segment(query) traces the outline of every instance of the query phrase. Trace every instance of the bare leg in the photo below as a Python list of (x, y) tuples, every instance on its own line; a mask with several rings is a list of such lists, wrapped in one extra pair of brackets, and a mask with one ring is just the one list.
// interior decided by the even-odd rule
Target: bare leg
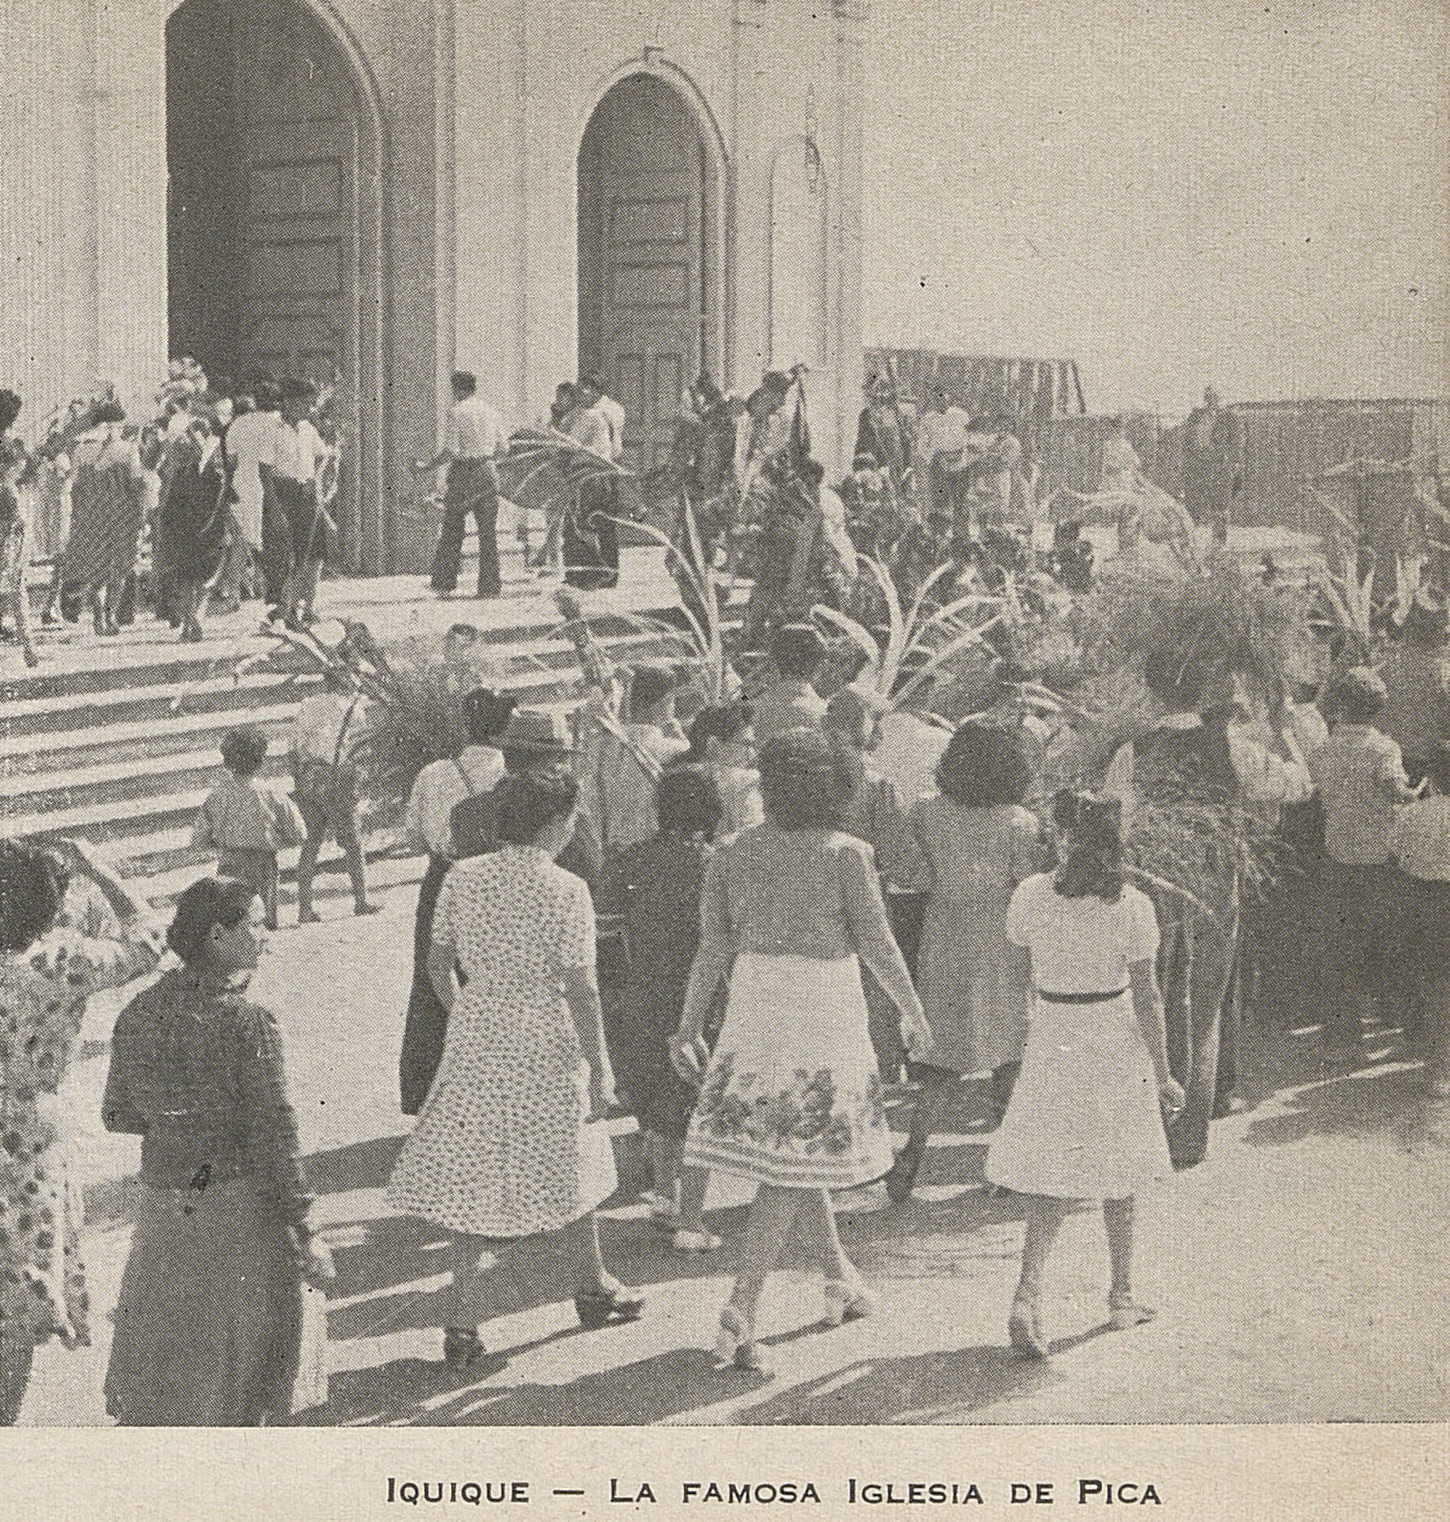
[(619, 1288), (621, 1283), (607, 1272), (603, 1260), (596, 1212), (590, 1211), (578, 1220), (563, 1229), (562, 1240), (567, 1244), (565, 1250), (575, 1266), (577, 1292), (587, 1294), (608, 1293)]
[(1040, 1357), (1047, 1356), (1048, 1344), (1038, 1326), (1038, 1303), (1047, 1261), (1069, 1207), (1068, 1201), (1046, 1196), (1028, 1196), (1026, 1202), (1027, 1216), (1021, 1270), (1009, 1325), (1009, 1335), (1013, 1345), (1020, 1352)]
[(452, 1234), (448, 1249), (451, 1283), (442, 1298), (445, 1327), (476, 1329), (479, 1323), (487, 1318), (482, 1312), (482, 1287), (488, 1271), (496, 1261), (493, 1239), (482, 1236), (458, 1232)]
[(358, 829), (358, 816), (356, 810), (352, 810), (345, 817), (335, 821), (335, 832), (340, 846), (343, 851), (354, 894), (355, 912), (361, 914), (372, 912), (367, 897), (366, 861)]
[(1111, 1269), (1110, 1318), (1114, 1329), (1125, 1329), (1152, 1319), (1155, 1313), (1151, 1308), (1138, 1304), (1134, 1299), (1132, 1285), (1135, 1203), (1133, 1195), (1122, 1198), (1103, 1200), (1103, 1211)]
[(749, 1210), (746, 1226), (741, 1238), (738, 1272), (727, 1306), (748, 1329), (753, 1329), (756, 1307), (766, 1279), (777, 1268), (808, 1192), (762, 1185)]
[(850, 1285), (857, 1281), (856, 1270), (844, 1253), (829, 1195), (824, 1191), (805, 1191), (801, 1209), (802, 1226), (809, 1231), (819, 1255), (827, 1280)]
[(297, 872), (297, 884), (299, 921), (305, 922), (315, 918), (312, 900), (312, 887), (326, 824), (324, 815), (309, 809), (303, 811), (307, 835), (301, 846)]

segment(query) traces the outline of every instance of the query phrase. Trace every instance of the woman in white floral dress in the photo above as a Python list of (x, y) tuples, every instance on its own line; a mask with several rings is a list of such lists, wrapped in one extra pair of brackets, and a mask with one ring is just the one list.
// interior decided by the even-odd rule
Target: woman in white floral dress
[[(828, 1193), (883, 1178), (892, 1164), (892, 1150), (860, 973), (864, 961), (901, 1015), (903, 1040), (913, 1057), (922, 1055), (930, 1040), (921, 1005), (890, 930), (869, 845), (838, 828), (857, 779), (849, 758), (818, 731), (793, 729), (765, 744), (760, 769), (766, 822), (721, 847), (706, 869), (701, 911), (701, 937), (672, 1054), (681, 1073), (703, 1074), (702, 1090), (686, 1139), (684, 1163), (747, 1177), (759, 1185), (742, 1240), (737, 1280), (722, 1317), (718, 1356), (744, 1369), (765, 1369), (754, 1331), (756, 1301), (799, 1224), (820, 1242), (826, 1275), (826, 1319), (833, 1324), (869, 1313), (874, 1303), (842, 1250)], [(729, 992), (723, 1026), (711, 1057), (702, 1037), (715, 993), (727, 981)]]
[(604, 1270), (594, 1209), (617, 1186), (610, 1136), (598, 1121), (613, 1104), (613, 1080), (605, 1050), (595, 970), (595, 917), (585, 883), (555, 863), (572, 832), (578, 787), (565, 771), (504, 776), (492, 793), (500, 850), (458, 863), (444, 880), (435, 915), (428, 971), (449, 1015), (444, 1055), (415, 1129), (405, 1144), (386, 1193), (390, 1207), (445, 1227), (452, 1236), (452, 1281), (443, 1351), (447, 1362), (463, 1368), (484, 1356), (478, 1333), (482, 1258), (507, 1242), (549, 1231), (567, 1235), (561, 1253), (577, 1265), (575, 1305), (583, 1326), (638, 1318), (644, 1304)]
[[(57, 1091), (67, 1071), (89, 995), (151, 971), (160, 957), (159, 937), (143, 923), (141, 904), (81, 846), (60, 840), (47, 851), (10, 841), (0, 842), (0, 1425), (14, 1424), (27, 1387), (35, 1347), (56, 1336), (69, 1348), (89, 1344), (89, 1306), (79, 1251), (80, 1197), (68, 1170), (69, 1140)], [(86, 899), (86, 877), (97, 892)]]

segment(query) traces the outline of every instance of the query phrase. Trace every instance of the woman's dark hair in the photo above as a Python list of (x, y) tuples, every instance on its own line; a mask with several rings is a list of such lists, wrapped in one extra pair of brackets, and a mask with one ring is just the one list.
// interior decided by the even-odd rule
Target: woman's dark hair
[(0, 434), (11, 428), (18, 418), (23, 407), (22, 398), (11, 389), (0, 389)]
[(629, 699), (631, 716), (635, 716), (660, 703), (664, 698), (678, 689), (678, 681), (674, 672), (664, 667), (656, 666), (641, 666), (633, 670), (630, 684)]
[(1365, 667), (1356, 667), (1346, 672), (1332, 687), (1327, 700), (1327, 705), (1333, 717), (1341, 722), (1356, 725), (1372, 724), (1388, 700), (1384, 682), (1375, 672)]
[(16, 841), (0, 841), (0, 952), (23, 952), (52, 927), (64, 901), (69, 879), (67, 869), (58, 858), (45, 850)]
[(167, 946), (184, 962), (191, 963), (200, 955), (215, 927), (231, 928), (241, 923), (257, 895), (255, 888), (239, 880), (226, 877), (209, 877), (197, 881), (182, 891), (176, 899), (174, 918), (166, 933)]
[(849, 756), (844, 746), (834, 743), (820, 731), (802, 728), (790, 730), (769, 740), (760, 752), (761, 791), (766, 815), (777, 828), (785, 831), (838, 828), (859, 782), (859, 759)]
[(274, 412), (280, 409), (282, 398), (281, 388), (274, 380), (264, 379), (258, 382), (254, 394), (256, 409), (263, 412)]
[(507, 773), (493, 789), (495, 834), (502, 843), (518, 845), (532, 845), (541, 832), (556, 819), (566, 817), (574, 811), (578, 797), (578, 785), (567, 769), (556, 767), (540, 767), (523, 773)]
[(1121, 837), (1121, 804), (1117, 798), (1086, 792), (1064, 790), (1053, 796), (1052, 821), (1064, 838), (1063, 855), (1054, 875), (1055, 891), (1064, 898), (1096, 896), (1112, 904), (1119, 901), (1124, 885)]
[(685, 759), (691, 763), (705, 761), (710, 740), (714, 739), (723, 744), (736, 741), (753, 720), (753, 709), (748, 703), (735, 702), (703, 708), (690, 724), (688, 735), (690, 748)]
[(225, 767), (239, 777), (246, 778), (253, 776), (260, 770), (266, 758), (268, 747), (267, 737), (260, 729), (249, 726), (228, 730), (220, 742), (220, 753)]
[(936, 769), (936, 782), (942, 794), (964, 808), (979, 809), (1022, 803), (1032, 782), (1032, 771), (1020, 733), (1000, 726), (966, 723), (956, 729)]
[(91, 426), (122, 423), (127, 415), (121, 403), (113, 398), (103, 398), (92, 405), (89, 421)]
[(827, 646), (819, 631), (812, 625), (803, 623), (785, 624), (777, 630), (771, 642), (769, 654), (772, 664), (785, 677), (808, 679), (822, 666), (827, 653)]
[(464, 727), (470, 744), (481, 746), (490, 744), (506, 726), (515, 706), (515, 698), (509, 694), (501, 694), (490, 689), (480, 687), (466, 694), (462, 702)]
[(712, 839), (723, 813), (723, 803), (715, 781), (705, 768), (694, 765), (679, 765), (665, 771), (657, 784), (655, 802), (660, 830), (689, 836), (700, 834)]

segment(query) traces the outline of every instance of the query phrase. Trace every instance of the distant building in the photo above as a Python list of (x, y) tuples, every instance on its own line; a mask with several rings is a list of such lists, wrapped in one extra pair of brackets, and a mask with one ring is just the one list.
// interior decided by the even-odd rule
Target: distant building
[(543, 414), (558, 379), (597, 368), (629, 412), (628, 458), (646, 466), (662, 455), (686, 384), (704, 366), (729, 388), (749, 388), (765, 367), (809, 363), (813, 430), (829, 463), (844, 466), (859, 401), (863, 0), (675, 0), (649, 7), (613, 0), (0, 0), (8, 125), (0, 230), (6, 299), (0, 305), (0, 381), (25, 393), (31, 433), (48, 408), (108, 380), (140, 404), (154, 391), (168, 356), (193, 353), (213, 375), (237, 376), (255, 367), (339, 381), (341, 421), (352, 438), (340, 516), (345, 559), (365, 573), (414, 569), (428, 531), (406, 460), (430, 449), (449, 372), (468, 367), (512, 423)]

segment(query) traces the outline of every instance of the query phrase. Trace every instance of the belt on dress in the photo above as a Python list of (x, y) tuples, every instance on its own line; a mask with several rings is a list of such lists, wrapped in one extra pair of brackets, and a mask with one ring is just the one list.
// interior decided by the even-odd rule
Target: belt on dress
[(1037, 997), (1051, 1003), (1067, 1005), (1087, 1005), (1113, 1001), (1129, 992), (1129, 988), (1125, 987), (1114, 992), (1050, 992), (1043, 990), (1036, 990)]

